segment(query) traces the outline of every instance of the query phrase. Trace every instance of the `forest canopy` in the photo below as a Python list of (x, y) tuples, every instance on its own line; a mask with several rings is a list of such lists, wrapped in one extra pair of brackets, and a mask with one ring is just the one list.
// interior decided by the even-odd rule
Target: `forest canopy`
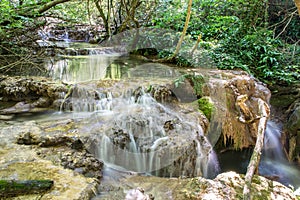
[[(249, 1), (239, 0), (193, 0), (190, 19), (185, 39), (186, 44), (190, 43), (190, 49), (198, 41), (196, 48), (211, 58), (216, 66), (221, 69), (243, 69), (268, 84), (291, 84), (300, 80), (299, 54), (300, 22), (299, 13), (296, 5), (299, 5), (299, 0), (253, 0)], [(172, 30), (180, 35), (184, 27), (187, 13), (188, 1), (176, 0), (87, 0), (83, 1), (75, 0), (2, 0), (0, 4), (0, 51), (1, 55), (0, 73), (4, 73), (19, 64), (11, 64), (16, 57), (23, 58), (26, 54), (28, 63), (35, 63), (36, 55), (42, 56), (43, 49), (36, 45), (36, 41), (42, 38), (42, 34), (47, 28), (66, 29), (80, 25), (101, 31), (95, 32), (93, 41), (98, 43), (126, 30), (147, 27)], [(178, 65), (192, 65), (194, 64), (183, 59), (177, 59)], [(170, 54), (165, 51), (157, 51), (159, 57), (165, 57)], [(184, 57), (184, 47), (179, 54)], [(163, 38), (167, 41), (175, 38)], [(10, 56), (14, 54), (14, 59)]]

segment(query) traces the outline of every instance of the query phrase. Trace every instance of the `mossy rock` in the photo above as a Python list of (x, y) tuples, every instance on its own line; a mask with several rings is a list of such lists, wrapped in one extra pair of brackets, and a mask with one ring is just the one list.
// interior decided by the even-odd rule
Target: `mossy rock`
[(199, 99), (198, 100), (198, 106), (200, 111), (206, 116), (208, 120), (210, 120), (213, 112), (214, 112), (215, 108), (213, 103), (210, 98), (211, 97), (204, 96), (206, 97), (203, 97)]
[(34, 194), (43, 193), (48, 190), (50, 190), (54, 183), (52, 180), (26, 180), (22, 181), (16, 180), (0, 180), (0, 196), (3, 197), (12, 197), (20, 195), (29, 194)]

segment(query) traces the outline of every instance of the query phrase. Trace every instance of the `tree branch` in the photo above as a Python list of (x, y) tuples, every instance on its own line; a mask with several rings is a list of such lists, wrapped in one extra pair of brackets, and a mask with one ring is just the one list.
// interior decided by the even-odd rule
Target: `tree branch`
[(48, 3), (47, 3), (44, 5), (39, 9), (38, 8), (38, 13), (41, 14), (55, 6), (59, 4), (71, 1), (73, 0), (55, 0), (53, 1), (52, 1)]
[(247, 168), (247, 172), (245, 176), (245, 183), (243, 191), (243, 199), (246, 200), (250, 200), (251, 198), (251, 184), (253, 176), (258, 167), (260, 160), (261, 153), (264, 142), (264, 136), (267, 120), (270, 114), (270, 110), (269, 107), (266, 102), (265, 103), (262, 99), (258, 99), (258, 104), (260, 116), (259, 124), (258, 127), (256, 144), (252, 155), (249, 164)]

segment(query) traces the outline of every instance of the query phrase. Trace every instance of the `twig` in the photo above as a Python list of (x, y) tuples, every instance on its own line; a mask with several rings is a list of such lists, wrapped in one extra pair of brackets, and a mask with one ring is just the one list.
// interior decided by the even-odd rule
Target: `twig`
[(292, 14), (291, 12), (291, 17), (290, 18), (283, 29), (275, 38), (275, 39), (279, 39), (278, 38), (283, 32), (285, 32), (285, 31), (287, 27), (290, 23), (293, 17), (293, 16), (297, 11), (296, 9)]
[(193, 55), (194, 51), (197, 49), (198, 45), (201, 40), (202, 36), (202, 34), (199, 34), (199, 35), (195, 44), (190, 54)]

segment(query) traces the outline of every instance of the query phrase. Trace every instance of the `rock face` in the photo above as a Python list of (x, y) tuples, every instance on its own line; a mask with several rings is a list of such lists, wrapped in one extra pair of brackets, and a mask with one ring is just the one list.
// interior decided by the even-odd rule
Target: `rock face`
[[(72, 174), (70, 181), (74, 180), (78, 177), (83, 184), (79, 186), (80, 190), (71, 199), (85, 199), (90, 196), (91, 189), (101, 177), (102, 165), (99, 158), (111, 163), (122, 165), (129, 168), (128, 174), (145, 174), (149, 172), (159, 176), (178, 177), (190, 177), (201, 176), (209, 174), (212, 148), (216, 143), (229, 148), (248, 148), (255, 144), (259, 116), (257, 103), (259, 98), (268, 104), (270, 97), (270, 92), (264, 85), (243, 72), (219, 71), (214, 70), (207, 72), (209, 78), (197, 88), (198, 93), (191, 87), (192, 83), (184, 82), (178, 94), (174, 83), (161, 85), (148, 82), (140, 84), (135, 83), (134, 87), (124, 92), (123, 87), (130, 87), (122, 81), (114, 81), (102, 82), (87, 88), (57, 84), (42, 79), (38, 81), (28, 78), (15, 78), (2, 77), (0, 84), (0, 92), (3, 101), (19, 101), (24, 102), (7, 109), (2, 109), (2, 114), (10, 114), (29, 111), (33, 108), (61, 107), (70, 111), (82, 111), (86, 108), (94, 112), (86, 119), (81, 121), (71, 120), (53, 120), (49, 122), (28, 122), (19, 126), (12, 124), (1, 130), (1, 137), (5, 138), (8, 132), (10, 140), (0, 140), (0, 145), (4, 147), (2, 164), (8, 167), (13, 163), (28, 162), (47, 162), (68, 174)], [(219, 176), (212, 182), (203, 178), (183, 179), (184, 187), (171, 194), (176, 199), (209, 199), (209, 194), (221, 199), (238, 198), (240, 194), (238, 189), (244, 185), (242, 178), (235, 174)], [(215, 108), (210, 120), (206, 119), (191, 102), (199, 97), (209, 97)], [(262, 183), (255, 186), (257, 192), (263, 193), (261, 185), (271, 190), (272, 182), (265, 183), (259, 179)], [(3, 177), (13, 175), (8, 172), (9, 168), (3, 173)], [(272, 197), (278, 195), (275, 191), (267, 193)], [(72, 191), (71, 187), (77, 187), (73, 182), (66, 194)], [(280, 187), (276, 188), (286, 194), (285, 189)], [(138, 195), (144, 194), (141, 190), (135, 190)], [(153, 193), (145, 188), (145, 195)], [(140, 186), (132, 184), (131, 190)], [(192, 97), (184, 99), (185, 93)], [(55, 189), (53, 194), (48, 194), (54, 196), (58, 193)], [(294, 196), (283, 196), (292, 200)], [(175, 179), (168, 179), (169, 184)]]
[[(269, 89), (261, 83), (243, 72), (235, 72), (225, 71), (221, 73), (218, 71), (213, 71), (209, 72), (211, 77), (217, 77), (215, 78), (210, 78), (204, 89), (204, 95), (210, 97), (215, 104), (216, 108), (215, 118), (211, 121), (218, 123), (221, 130), (215, 132), (222, 132), (219, 142), (223, 143), (225, 147), (237, 149), (247, 148), (255, 145), (258, 123), (260, 116), (258, 112), (258, 100), (260, 99), (269, 104), (271, 94)], [(209, 137), (214, 138), (216, 143), (217, 136), (210, 135)], [(222, 74), (218, 78), (216, 73)], [(215, 134), (211, 132), (207, 134)]]
[[(0, 94), (2, 97), (2, 101), (16, 101), (16, 102), (28, 100), (30, 101), (39, 99), (41, 97), (48, 98), (49, 100), (53, 100), (57, 99), (61, 97), (62, 93), (66, 93), (67, 91), (66, 85), (44, 78), (40, 77), (34, 77), (30, 78), (22, 77), (14, 77), (0, 76)], [(45, 100), (38, 103), (42, 105), (47, 104)]]
[(7, 102), (16, 102), (16, 104), (12, 107), (0, 110), (0, 114), (12, 114), (30, 112), (36, 112), (43, 111), (42, 108), (47, 109), (52, 106), (54, 101), (58, 99), (63, 99), (65, 95), (68, 91), (67, 85), (50, 80), (45, 78), (37, 77), (14, 77), (0, 76), (0, 101)]
[[(207, 166), (212, 147), (204, 136), (202, 128), (199, 126), (198, 121), (202, 115), (197, 115), (193, 112), (183, 113), (177, 113), (169, 111), (168, 108), (155, 101), (149, 94), (136, 95), (131, 103), (126, 102), (129, 100), (123, 100), (125, 103), (112, 108), (110, 115), (105, 117), (99, 115), (98, 121), (102, 123), (92, 131), (95, 138), (90, 141), (90, 149), (94, 149), (95, 153), (97, 157), (109, 163), (121, 166), (130, 171), (141, 173), (151, 173), (159, 176), (170, 177), (183, 175), (190, 177), (202, 175), (207, 175)], [(116, 99), (115, 101), (121, 101)]]
[[(187, 191), (187, 196), (192, 197), (189, 199), (201, 199), (205, 200), (224, 199), (243, 199), (243, 187), (245, 183), (243, 174), (242, 176), (234, 172), (229, 172), (218, 175), (214, 180), (205, 180), (201, 178), (196, 178), (191, 180), (192, 184), (198, 185), (198, 187), (202, 189), (198, 192), (192, 191), (194, 192)], [(263, 177), (255, 176), (252, 181), (251, 199), (296, 199), (296, 197), (291, 189), (277, 182), (269, 180)]]
[(297, 161), (299, 164), (300, 162), (300, 113), (300, 86), (297, 88), (299, 93), (293, 96), (298, 98), (291, 104), (286, 112), (287, 116), (286, 123), (285, 122), (286, 137), (288, 138), (286, 146), (289, 146), (288, 152), (290, 160)]

